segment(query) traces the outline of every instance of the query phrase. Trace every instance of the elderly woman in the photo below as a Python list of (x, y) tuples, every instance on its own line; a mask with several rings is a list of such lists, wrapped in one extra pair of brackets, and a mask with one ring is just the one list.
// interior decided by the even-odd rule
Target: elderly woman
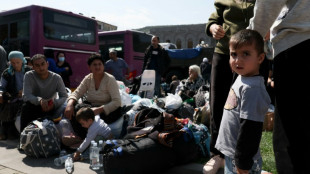
[(200, 67), (196, 65), (191, 65), (189, 68), (189, 77), (186, 79), (184, 84), (182, 84), (182, 86), (178, 94), (182, 97), (183, 101), (184, 100), (188, 98), (192, 98), (199, 88), (203, 85), (205, 85), (205, 83), (201, 75)]
[[(100, 115), (101, 119), (105, 120), (105, 123), (109, 124), (117, 120), (121, 115), (121, 99), (118, 85), (114, 77), (110, 74), (104, 72), (104, 62), (99, 54), (93, 54), (88, 60), (88, 65), (91, 73), (84, 78), (81, 83), (73, 93), (68, 97), (68, 101), (67, 106), (65, 110), (65, 117), (71, 120), (72, 125), (75, 131), (81, 138), (85, 138), (87, 130), (81, 127), (79, 123), (75, 119), (75, 114), (78, 108), (89, 104), (96, 115)], [(78, 100), (83, 97), (84, 99), (83, 104), (76, 105), (78, 102)]]
[(0, 140), (4, 140), (8, 137), (13, 138), (17, 137), (18, 133), (15, 127), (14, 121), (16, 117), (20, 112), (21, 106), (23, 102), (22, 100), (23, 82), (25, 73), (31, 69), (29, 66), (25, 65), (26, 61), (22, 52), (18, 51), (11, 51), (9, 54), (8, 59), (10, 63), (9, 67), (4, 71), (1, 78), (0, 89), (0, 119), (1, 123), (0, 132)]

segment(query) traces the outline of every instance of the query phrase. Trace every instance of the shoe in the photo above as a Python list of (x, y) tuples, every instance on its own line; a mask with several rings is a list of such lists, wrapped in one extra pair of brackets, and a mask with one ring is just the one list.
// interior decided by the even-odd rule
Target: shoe
[(223, 168), (224, 166), (224, 164), (225, 160), (218, 155), (217, 155), (213, 157), (204, 165), (203, 170), (203, 174), (216, 174), (219, 168)]

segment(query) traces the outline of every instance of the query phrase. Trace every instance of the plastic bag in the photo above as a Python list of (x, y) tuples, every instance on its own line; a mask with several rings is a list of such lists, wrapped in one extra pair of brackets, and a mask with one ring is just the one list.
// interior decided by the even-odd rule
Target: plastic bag
[(128, 105), (132, 104), (132, 99), (128, 93), (125, 93), (127, 92), (123, 90), (119, 90), (121, 97), (121, 106)]
[(168, 97), (167, 95), (166, 100), (165, 107), (168, 109), (177, 109), (181, 106), (183, 101), (181, 97), (177, 94), (174, 94), (168, 93)]

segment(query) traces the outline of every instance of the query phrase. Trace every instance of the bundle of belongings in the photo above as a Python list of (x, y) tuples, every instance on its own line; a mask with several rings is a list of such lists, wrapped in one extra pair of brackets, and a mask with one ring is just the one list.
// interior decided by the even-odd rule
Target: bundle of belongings
[(123, 139), (109, 140), (105, 141), (102, 152), (104, 159), (104, 173), (109, 174), (118, 174), (127, 173), (125, 174), (159, 173), (174, 166), (189, 163), (201, 156), (209, 156), (209, 133), (207, 127), (203, 125), (194, 124), (189, 118), (178, 118), (173, 115), (166, 112), (161, 112), (157, 109), (147, 107), (140, 110), (135, 116), (134, 123), (127, 127), (127, 133)]

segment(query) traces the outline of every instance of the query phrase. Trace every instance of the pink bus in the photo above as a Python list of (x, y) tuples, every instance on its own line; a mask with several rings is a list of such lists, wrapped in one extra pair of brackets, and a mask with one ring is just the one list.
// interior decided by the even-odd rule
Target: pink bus
[(45, 49), (53, 49), (55, 54), (59, 51), (65, 52), (66, 56), (66, 61), (68, 61), (72, 68), (73, 74), (70, 79), (71, 83), (71, 88), (76, 88), (84, 77), (89, 71), (87, 65), (87, 60), (91, 54), (99, 51), (97, 24), (96, 20), (67, 11), (63, 11), (45, 7), (33, 5), (25, 7), (6, 11), (0, 13), (0, 44), (6, 49), (7, 53), (13, 50), (19, 50), (23, 52), (25, 56), (29, 56), (31, 57), (35, 54), (39, 53), (43, 54)]
[(121, 31), (111, 31), (99, 32), (99, 48), (104, 60), (106, 61), (109, 60), (109, 49), (116, 49), (118, 57), (123, 58), (129, 66), (130, 72), (130, 78), (142, 74), (142, 69), (144, 58), (144, 53), (146, 49), (151, 43), (152, 35), (144, 33), (139, 31), (131, 30), (125, 30)]

